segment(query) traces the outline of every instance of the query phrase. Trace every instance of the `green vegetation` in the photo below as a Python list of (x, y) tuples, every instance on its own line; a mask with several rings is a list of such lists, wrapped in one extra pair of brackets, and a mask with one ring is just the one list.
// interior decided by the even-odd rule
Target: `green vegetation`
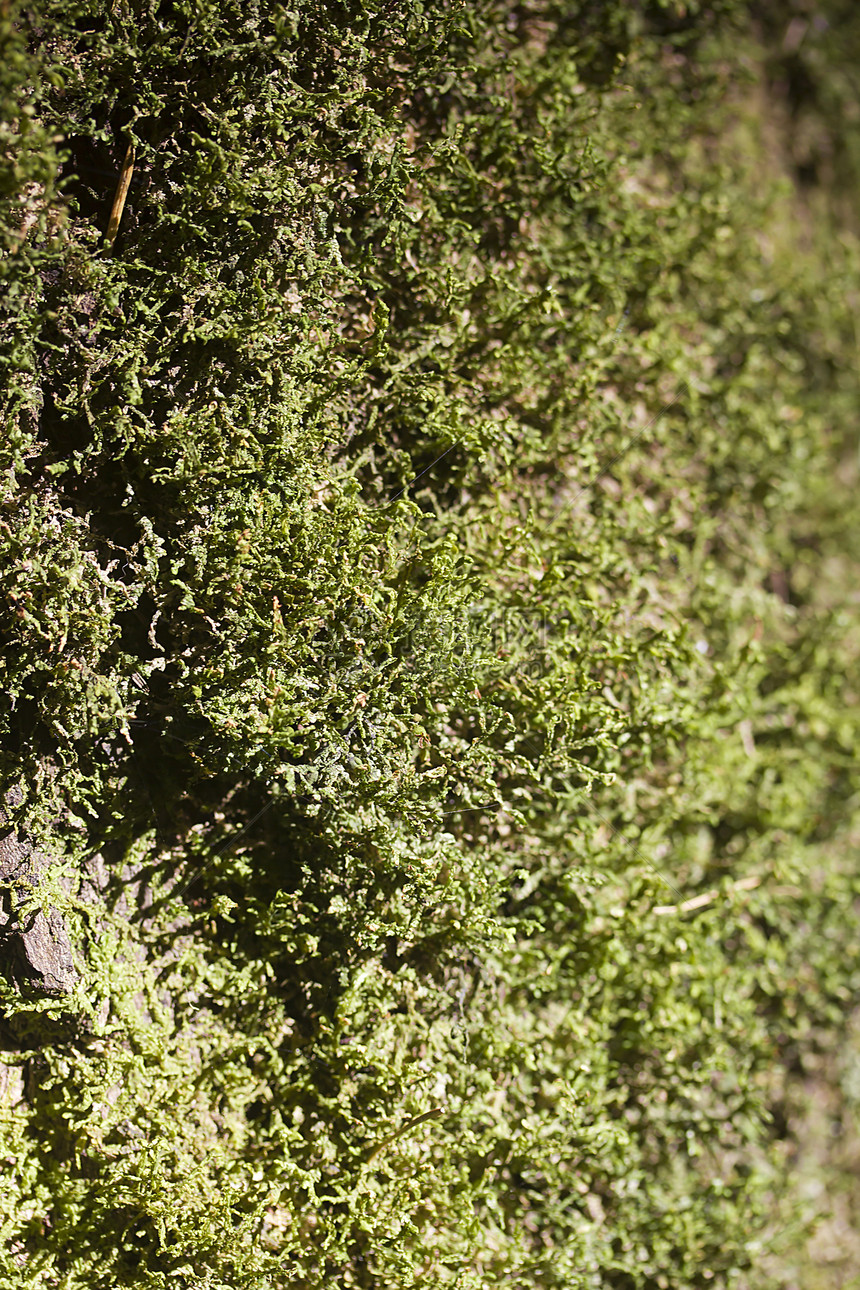
[[(2, 7), (3, 481), (3, 789), (21, 860), (3, 858), (0, 1270), (9, 1287), (542, 1287), (625, 1290), (783, 1284), (765, 1260), (775, 1205), (791, 1209), (787, 1080), (838, 1042), (860, 987), (857, 779), (860, 637), (849, 555), (857, 536), (857, 238), (839, 201), (809, 221), (752, 107), (771, 39), (738, 4), (295, 0), (293, 5), (38, 0)], [(814, 118), (825, 141), (854, 89), (847, 60)], [(24, 931), (40, 918), (75, 969), (40, 968)], [(124, 169), (130, 183), (116, 238), (108, 239)]]

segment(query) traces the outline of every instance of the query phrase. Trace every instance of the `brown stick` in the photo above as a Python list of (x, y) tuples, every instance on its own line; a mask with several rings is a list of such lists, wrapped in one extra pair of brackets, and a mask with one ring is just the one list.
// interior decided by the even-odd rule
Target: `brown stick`
[(123, 214), (134, 166), (135, 153), (134, 144), (129, 143), (123, 164), (112, 207), (106, 235), (107, 249), (111, 248), (117, 235), (121, 219)]
[[(659, 915), (690, 911), (706, 906), (719, 897), (720, 891), (713, 890), (689, 899), (677, 905), (655, 906), (653, 912)], [(763, 879), (759, 876), (751, 876), (738, 880), (731, 884), (730, 890), (751, 890), (758, 886)]]

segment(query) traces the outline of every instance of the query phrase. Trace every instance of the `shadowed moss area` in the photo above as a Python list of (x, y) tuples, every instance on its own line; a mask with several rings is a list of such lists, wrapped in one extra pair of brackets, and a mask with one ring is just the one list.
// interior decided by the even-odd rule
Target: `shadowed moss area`
[[(38, 3), (0, 9), (3, 436), (0, 919), (0, 1280), (18, 1288), (437, 1286), (637, 1290), (783, 1286), (803, 1257), (808, 1194), (795, 1188), (802, 1081), (830, 1070), (827, 1105), (854, 1114), (854, 1065), (832, 1066), (858, 998), (858, 525), (856, 172), (825, 159), (854, 156), (852, 45), (860, 28), (841, 8), (756, 11), (737, 3), (418, 3)], [(850, 1133), (840, 1156), (804, 1155), (842, 1188), (853, 1159)], [(850, 1260), (851, 1195), (839, 1204), (840, 1276)], [(775, 1222), (798, 1241), (776, 1253)], [(811, 121), (801, 149), (791, 115)]]

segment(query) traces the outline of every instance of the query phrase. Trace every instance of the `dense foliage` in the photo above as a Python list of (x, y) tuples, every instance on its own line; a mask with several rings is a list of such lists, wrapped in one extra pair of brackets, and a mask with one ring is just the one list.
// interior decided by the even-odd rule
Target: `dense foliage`
[[(855, 450), (854, 304), (843, 285), (858, 263), (847, 233), (825, 253), (794, 236), (787, 186), (731, 146), (750, 23), (737, 3), (444, 2), (251, 4), (41, 0), (3, 9), (3, 608), (2, 755), (8, 817), (55, 860), (38, 884), (8, 884), (6, 937), (37, 908), (57, 910), (72, 944), (78, 982), (59, 991), (11, 969), (3, 982), (3, 1283), (15, 1287), (221, 1286), (700, 1287), (730, 1284), (756, 1267), (776, 1153), (774, 1067), (793, 1065), (858, 995), (856, 885), (848, 843), (857, 826), (857, 614), (826, 586), (858, 526), (834, 469)], [(123, 167), (132, 179), (116, 239), (106, 239)]]

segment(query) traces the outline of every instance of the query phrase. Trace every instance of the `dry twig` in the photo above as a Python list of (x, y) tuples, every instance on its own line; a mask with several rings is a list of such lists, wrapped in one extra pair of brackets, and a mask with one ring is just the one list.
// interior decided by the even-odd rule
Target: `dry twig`
[[(706, 906), (719, 897), (721, 893), (717, 890), (712, 890), (675, 905), (655, 906), (653, 912), (659, 915), (681, 912), (688, 912)], [(731, 884), (730, 890), (750, 890), (760, 885), (762, 878), (758, 876), (750, 876), (738, 880)]]
[(122, 217), (134, 167), (135, 154), (134, 143), (129, 143), (123, 164), (112, 207), (106, 235), (107, 250), (111, 248), (116, 237)]

